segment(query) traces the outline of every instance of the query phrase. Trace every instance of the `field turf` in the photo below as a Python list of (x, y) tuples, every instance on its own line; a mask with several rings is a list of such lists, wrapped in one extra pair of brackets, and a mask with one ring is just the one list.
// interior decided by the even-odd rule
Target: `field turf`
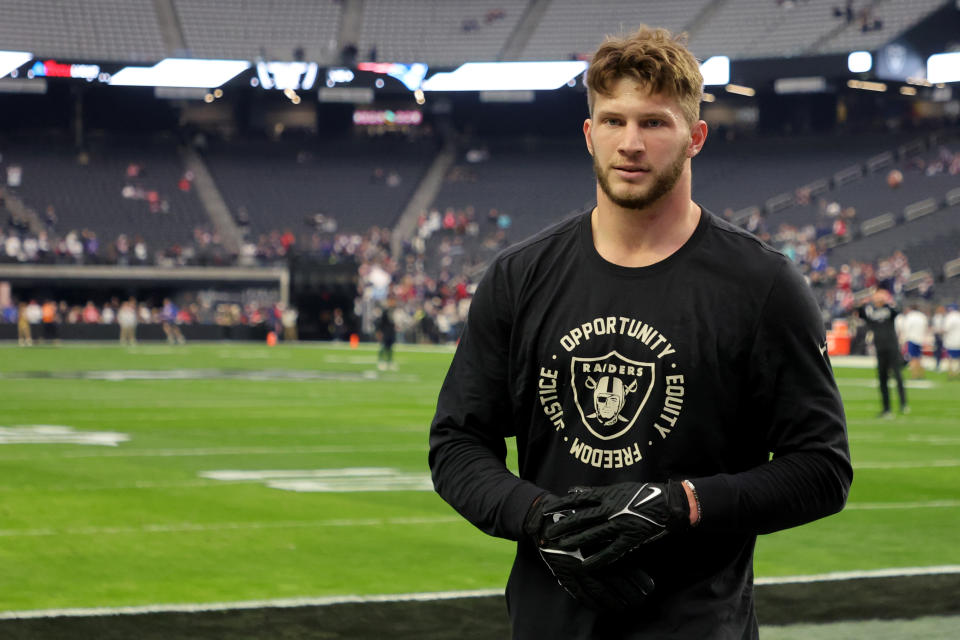
[[(396, 371), (377, 371), (375, 346), (220, 344), (152, 345), (131, 347), (85, 344), (24, 348), (0, 346), (0, 612), (79, 607), (108, 607), (503, 588), (512, 557), (512, 544), (480, 534), (430, 491), (426, 465), (427, 429), (451, 349), (398, 348)], [(872, 368), (845, 368), (838, 362), (836, 368), (847, 410), (856, 475), (848, 507), (843, 513), (806, 526), (760, 538), (755, 566), (758, 577), (960, 564), (955, 532), (960, 520), (960, 383), (935, 373), (908, 389), (912, 413), (890, 420), (876, 419), (879, 401)], [(112, 445), (78, 443), (79, 434), (97, 434)]]

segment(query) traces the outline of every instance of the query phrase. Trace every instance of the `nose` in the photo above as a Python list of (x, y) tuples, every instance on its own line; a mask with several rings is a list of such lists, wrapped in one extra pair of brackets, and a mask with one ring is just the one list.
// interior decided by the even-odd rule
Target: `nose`
[(621, 137), (618, 146), (618, 151), (624, 155), (633, 155), (645, 151), (645, 146), (643, 136), (643, 129), (636, 123), (632, 122), (628, 122), (623, 128)]

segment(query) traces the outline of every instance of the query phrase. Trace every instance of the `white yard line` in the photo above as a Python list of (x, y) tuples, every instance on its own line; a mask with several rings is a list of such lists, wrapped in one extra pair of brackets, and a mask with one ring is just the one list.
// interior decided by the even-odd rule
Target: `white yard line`
[[(205, 603), (177, 603), (122, 607), (72, 608), (0, 612), (0, 619), (107, 616), (164, 613), (190, 613), (267, 608), (285, 608), (360, 603), (405, 602), (425, 602), (474, 597), (498, 597), (503, 595), (503, 589), (494, 589), (371, 595), (363, 596), (353, 595), (293, 598)], [(893, 568), (876, 570), (839, 572), (813, 575), (761, 578), (755, 580), (756, 585), (774, 585), (898, 577), (953, 574), (960, 573), (960, 565), (946, 565), (944, 566)]]
[[(416, 517), (341, 519), (302, 521), (265, 521), (210, 523), (197, 523), (187, 522), (130, 526), (45, 528), (25, 529), (0, 529), (0, 538), (89, 535), (200, 532), (232, 530), (283, 529), (296, 528), (355, 527), (401, 525), (442, 524), (463, 522), (458, 516), (424, 516)], [(848, 503), (844, 510), (898, 510), (960, 508), (960, 500), (872, 503)]]
[(898, 577), (907, 577), (929, 575), (955, 574), (960, 573), (960, 565), (944, 565), (940, 566), (892, 568), (874, 570), (834, 572), (819, 574), (796, 576), (761, 578), (755, 580), (756, 585), (766, 585), (789, 584), (875, 578)]
[(385, 447), (368, 447), (345, 445), (278, 447), (219, 447), (197, 448), (159, 449), (116, 449), (102, 450), (64, 451), (41, 455), (0, 455), (0, 461), (23, 460), (32, 460), (42, 458), (88, 458), (165, 457), (229, 456), (240, 455), (278, 455), (315, 454), (370, 453), (415, 452), (426, 451), (426, 444), (417, 445), (400, 445)]
[(878, 470), (909, 469), (944, 468), (951, 468), (960, 466), (960, 460), (956, 459), (948, 459), (946, 460), (937, 460), (918, 462), (876, 462), (854, 463), (854, 470)]
[(843, 510), (899, 510), (920, 509), (943, 508), (955, 508), (960, 507), (960, 500), (940, 500), (936, 501), (889, 502), (859, 503), (848, 503)]
[(415, 525), (460, 523), (465, 521), (457, 516), (423, 516), (415, 517), (334, 519), (307, 521), (261, 521), (207, 524), (186, 522), (163, 524), (151, 524), (135, 526), (47, 528), (25, 529), (0, 529), (0, 538), (61, 536), (66, 535), (91, 535), (95, 536), (125, 534), (166, 533), (202, 532), (234, 530), (287, 529), (299, 528), (354, 527)]

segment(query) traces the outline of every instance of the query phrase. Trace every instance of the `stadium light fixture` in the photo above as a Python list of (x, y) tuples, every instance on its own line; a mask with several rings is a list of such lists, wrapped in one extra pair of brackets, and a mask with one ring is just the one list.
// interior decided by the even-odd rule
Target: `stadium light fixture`
[(0, 51), (0, 78), (5, 77), (33, 58), (32, 53), (20, 51)]
[(150, 67), (126, 67), (111, 76), (109, 84), (115, 86), (132, 86), (214, 88), (221, 86), (251, 66), (251, 62), (238, 60), (224, 60), (167, 58)]
[(265, 89), (294, 90), (309, 90), (313, 88), (318, 74), (319, 66), (316, 62), (266, 62), (262, 61), (257, 63), (256, 68), (260, 86)]
[(699, 65), (704, 82), (704, 85), (727, 85), (730, 81), (730, 61), (728, 56), (712, 56)]
[(954, 82), (960, 81), (960, 52), (932, 54), (927, 60), (927, 80), (934, 84)]
[(428, 65), (421, 63), (413, 63), (409, 64), (397, 63), (385, 63), (367, 62), (357, 64), (357, 70), (387, 75), (396, 79), (403, 83), (405, 87), (411, 91), (419, 90), (428, 70)]
[(867, 51), (853, 51), (848, 56), (848, 70), (852, 73), (865, 73), (871, 70), (873, 66), (872, 54)]
[(907, 96), (917, 96), (917, 88), (910, 86), (902, 86), (899, 90), (900, 94)]
[(819, 93), (828, 91), (828, 87), (826, 78), (822, 76), (810, 76), (806, 77), (779, 78), (774, 81), (774, 92), (779, 95), (806, 93)]
[(727, 84), (724, 89), (729, 93), (740, 95), (748, 97), (753, 97), (756, 93), (755, 89), (748, 87), (740, 85), (732, 84)]
[(553, 90), (561, 87), (584, 72), (589, 64), (585, 61), (555, 61), (553, 62), (476, 62), (466, 63), (451, 72), (438, 73), (424, 81), (421, 88), (425, 91), (500, 91), (533, 90)]
[(885, 83), (865, 81), (855, 80), (848, 80), (847, 86), (854, 89), (858, 89), (879, 92), (884, 92), (888, 89)]

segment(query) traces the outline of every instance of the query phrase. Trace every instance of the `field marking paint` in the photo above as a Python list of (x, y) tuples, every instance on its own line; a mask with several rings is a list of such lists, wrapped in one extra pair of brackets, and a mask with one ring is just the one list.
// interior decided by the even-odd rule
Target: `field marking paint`
[[(837, 382), (839, 386), (851, 386), (869, 388), (879, 388), (879, 383), (876, 379), (853, 378), (838, 378)], [(904, 386), (909, 389), (919, 389), (926, 390), (938, 388), (939, 384), (929, 380), (904, 380)], [(892, 387), (895, 382), (889, 381), (888, 386)]]
[(372, 527), (411, 525), (462, 523), (466, 522), (459, 516), (421, 516), (415, 517), (334, 519), (309, 521), (260, 521), (204, 524), (187, 522), (133, 526), (48, 528), (22, 529), (0, 529), (0, 538), (90, 535), (94, 536), (157, 533), (178, 533), (277, 529), (345, 527)]
[(945, 468), (951, 468), (960, 466), (960, 460), (956, 459), (951, 459), (947, 460), (938, 460), (918, 462), (876, 462), (858, 463), (853, 465), (855, 470), (883, 470), (906, 469)]
[(9, 444), (68, 444), (91, 445), (115, 447), (120, 443), (130, 440), (130, 436), (126, 434), (117, 432), (79, 431), (70, 426), (58, 425), (22, 425), (4, 426), (0, 425), (0, 445)]
[(857, 503), (848, 503), (843, 510), (885, 510), (908, 509), (945, 508), (955, 508), (960, 507), (960, 500), (942, 500), (938, 501), (891, 502)]
[(236, 359), (268, 359), (272, 360), (281, 359), (290, 359), (291, 355), (290, 352), (279, 351), (255, 350), (227, 350), (223, 349), (216, 352), (219, 358), (235, 360)]
[[(353, 527), (463, 523), (463, 519), (458, 516), (419, 516), (415, 517), (337, 519), (306, 521), (262, 521), (215, 523), (199, 523), (187, 522), (130, 526), (46, 528), (22, 529), (0, 529), (0, 538), (69, 536), (82, 535), (111, 535), (161, 533), (178, 533), (247, 530), (342, 527)], [(874, 503), (848, 503), (844, 510), (866, 510), (948, 508), (960, 508), (960, 500), (944, 500), (942, 501)]]
[(358, 356), (325, 356), (323, 359), (324, 362), (330, 364), (338, 364), (361, 365), (368, 366), (377, 364), (378, 360), (377, 356), (371, 353), (370, 355)]
[(200, 477), (230, 482), (234, 481), (261, 482), (269, 488), (299, 492), (319, 492), (332, 493), (355, 492), (418, 491), (433, 491), (433, 484), (429, 473), (415, 472), (406, 472), (391, 468), (369, 467), (355, 467), (331, 469), (239, 471), (235, 470), (221, 470), (201, 472)]
[[(503, 597), (503, 588), (487, 589), (396, 594), (326, 596), (204, 603), (180, 603), (117, 607), (74, 608), (10, 611), (0, 611), (0, 619), (30, 619), (64, 617), (94, 617), (167, 613), (198, 613), (218, 611), (273, 608), (285, 608), (395, 602), (428, 602), (455, 599), (483, 597)], [(896, 568), (875, 570), (838, 572), (814, 575), (759, 578), (754, 581), (756, 585), (773, 586), (783, 584), (795, 584), (881, 578), (955, 574), (960, 572), (960, 565), (946, 565), (944, 566)]]
[(755, 585), (771, 585), (822, 582), (877, 578), (956, 574), (960, 573), (960, 565), (944, 565), (940, 566), (893, 568), (859, 571), (848, 571), (796, 576), (761, 578), (755, 579)]
[(144, 381), (222, 380), (308, 382), (319, 381), (360, 382), (378, 381), (382, 378), (392, 382), (420, 383), (421, 379), (419, 375), (390, 373), (382, 374), (376, 370), (369, 370), (358, 372), (340, 372), (304, 369), (282, 369), (260, 370), (224, 369), (190, 369), (135, 370), (110, 370), (39, 372), (35, 371), (19, 372), (0, 372), (0, 379), (37, 379), (48, 380), (79, 379), (115, 382)]
[(109, 457), (113, 458), (140, 457), (195, 457), (212, 456), (261, 455), (326, 454), (361, 453), (426, 452), (426, 447), (423, 443), (418, 445), (405, 445), (370, 447), (346, 445), (279, 447), (238, 447), (182, 449), (132, 450), (88, 451), (65, 451), (46, 456), (28, 455), (16, 455), (0, 456), (0, 461), (23, 460), (33, 460), (41, 457), (50, 458), (86, 458)]

